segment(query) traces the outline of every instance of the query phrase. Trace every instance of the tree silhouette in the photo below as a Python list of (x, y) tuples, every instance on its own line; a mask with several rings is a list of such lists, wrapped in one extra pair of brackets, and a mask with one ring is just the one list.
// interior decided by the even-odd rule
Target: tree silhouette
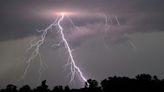
[(63, 91), (63, 87), (61, 86), (55, 86), (53, 90), (51, 91), (54, 92), (62, 92)]
[(98, 82), (95, 80), (90, 79), (87, 81), (89, 84), (89, 88), (97, 88), (98, 86)]
[(30, 86), (26, 85), (24, 86), (18, 90), (20, 91), (18, 92), (30, 92), (31, 90)]
[(51, 90), (49, 90), (47, 85), (46, 84), (46, 80), (42, 81), (42, 82), (41, 86), (38, 87), (33, 91), (38, 92), (49, 92)]
[(7, 85), (7, 86), (5, 90), (5, 92), (17, 92), (17, 87), (15, 85), (11, 84)]
[(137, 75), (136, 78), (138, 80), (144, 81), (148, 81), (152, 80), (152, 79), (151, 75), (147, 74), (139, 74), (141, 75)]
[(67, 92), (71, 91), (70, 90), (69, 86), (65, 86), (65, 89), (63, 89)]
[[(152, 76), (148, 74), (140, 74), (135, 77), (136, 78), (120, 77), (115, 76), (113, 77), (108, 77), (108, 78), (101, 81), (100, 86), (99, 83), (95, 80), (89, 79), (86, 84), (84, 88), (76, 89), (70, 89), (69, 86), (65, 86), (63, 90), (63, 86), (55, 86), (53, 89), (53, 90), (48, 89), (48, 85), (46, 85), (46, 80), (42, 81), (41, 85), (33, 89), (29, 88), (31, 87), (27, 85), (23, 86), (22, 86), (18, 91), (16, 86), (12, 84), (7, 85), (5, 89), (1, 89), (0, 92), (164, 92), (164, 79), (160, 80), (157, 76)], [(90, 85), (87, 85), (88, 84)]]

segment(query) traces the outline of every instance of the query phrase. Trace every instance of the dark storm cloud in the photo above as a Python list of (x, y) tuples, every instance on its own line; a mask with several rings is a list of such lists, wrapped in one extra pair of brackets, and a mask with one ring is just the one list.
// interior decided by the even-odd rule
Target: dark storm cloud
[[(120, 23), (120, 26), (116, 26), (116, 24), (110, 25), (112, 26), (109, 32), (111, 34), (115, 34), (115, 36), (122, 36), (121, 33), (127, 33), (142, 32), (159, 31), (163, 31), (164, 29), (164, 16), (163, 18), (164, 12), (163, 14), (164, 8), (164, 1), (162, 0), (89, 0), (85, 1), (79, 0), (67, 0), (69, 1), (61, 0), (27, 0), (23, 0), (19, 1), (15, 0), (2, 0), (0, 4), (1, 7), (0, 10), (1, 15), (0, 16), (1, 21), (0, 22), (0, 40), (2, 41), (7, 40), (11, 40), (23, 38), (29, 36), (35, 35), (39, 35), (36, 31), (37, 28), (40, 29), (45, 27), (54, 20), (51, 19), (53, 18), (44, 18), (36, 14), (42, 12), (43, 12), (47, 10), (56, 10), (60, 11), (61, 10), (78, 11), (86, 14), (86, 16), (81, 17), (73, 18), (77, 25), (84, 27), (88, 25), (89, 24), (92, 26), (99, 23), (102, 24), (102, 20), (101, 22), (99, 21), (104, 19), (99, 17), (87, 16), (88, 15), (87, 14), (91, 13), (105, 14), (111, 16), (117, 16)], [(101, 30), (104, 26), (98, 26), (101, 28), (97, 28)], [(95, 30), (89, 27), (88, 28), (87, 30)], [(94, 15), (97, 16), (99, 15)], [(118, 38), (120, 37), (115, 37)]]

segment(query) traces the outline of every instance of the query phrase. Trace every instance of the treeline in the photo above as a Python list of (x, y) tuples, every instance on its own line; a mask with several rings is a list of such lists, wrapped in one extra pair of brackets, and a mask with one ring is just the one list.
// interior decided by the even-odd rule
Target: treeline
[(161, 80), (156, 77), (158, 76), (152, 76), (148, 74), (139, 74), (141, 75), (137, 75), (135, 78), (121, 77), (113, 76), (115, 77), (109, 77), (106, 79), (105, 79), (99, 83), (95, 80), (89, 79), (88, 81), (83, 88), (79, 89), (70, 89), (69, 86), (64, 86), (66, 87), (60, 86), (55, 86), (52, 90), (48, 89), (48, 85), (46, 85), (46, 80), (41, 83), (41, 85), (33, 89), (31, 89), (29, 85), (26, 85), (22, 87), (19, 89), (14, 85), (11, 84), (7, 85), (5, 89), (1, 89), (0, 92), (164, 92), (164, 79)]

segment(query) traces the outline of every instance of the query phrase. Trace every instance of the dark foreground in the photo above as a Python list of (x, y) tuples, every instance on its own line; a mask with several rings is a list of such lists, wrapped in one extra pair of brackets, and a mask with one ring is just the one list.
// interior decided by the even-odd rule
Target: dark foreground
[(113, 76), (115, 77), (108, 77), (108, 78), (103, 80), (100, 84), (95, 80), (90, 79), (88, 80), (89, 86), (85, 85), (84, 88), (78, 89), (70, 89), (67, 85), (66, 87), (60, 86), (55, 86), (53, 89), (53, 90), (48, 89), (48, 86), (46, 85), (46, 81), (43, 81), (41, 85), (33, 89), (30, 88), (30, 86), (26, 85), (22, 87), (19, 90), (15, 85), (9, 84), (5, 89), (1, 89), (0, 92), (164, 92), (164, 79), (161, 80), (156, 77), (158, 76), (153, 76), (153, 77), (148, 74), (139, 74), (141, 75), (137, 75), (135, 78), (121, 77)]

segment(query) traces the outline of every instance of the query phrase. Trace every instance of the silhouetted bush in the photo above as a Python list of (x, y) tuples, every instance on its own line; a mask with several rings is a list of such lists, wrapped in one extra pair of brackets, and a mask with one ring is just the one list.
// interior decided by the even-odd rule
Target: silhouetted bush
[(18, 92), (30, 92), (31, 90), (30, 86), (26, 85), (24, 86), (18, 90), (20, 91)]

